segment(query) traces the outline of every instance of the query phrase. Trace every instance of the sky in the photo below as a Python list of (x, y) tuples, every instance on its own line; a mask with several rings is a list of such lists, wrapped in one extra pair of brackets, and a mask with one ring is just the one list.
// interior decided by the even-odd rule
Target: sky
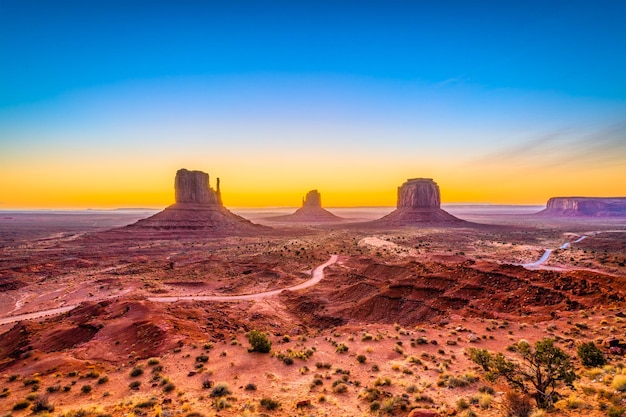
[(444, 203), (543, 204), (552, 196), (626, 196), (626, 9), (622, 1), (228, 1), (66, 1), (0, 0), (0, 209), (69, 208), (164, 207), (174, 202), (174, 173), (180, 168), (209, 172), (212, 187), (220, 176), (223, 201), (229, 207), (297, 206), (308, 190), (319, 189), (324, 206), (395, 206), (396, 190), (407, 178), (432, 177), (439, 185)]

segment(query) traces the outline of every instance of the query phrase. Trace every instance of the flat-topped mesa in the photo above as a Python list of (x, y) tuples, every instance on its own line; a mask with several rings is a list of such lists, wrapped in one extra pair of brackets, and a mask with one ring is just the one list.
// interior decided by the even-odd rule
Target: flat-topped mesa
[(219, 177), (217, 180), (217, 190), (213, 190), (209, 185), (209, 175), (201, 171), (190, 171), (185, 169), (181, 169), (177, 171), (175, 179), (175, 203), (180, 204), (222, 205), (220, 196), (219, 183)]
[(439, 187), (431, 178), (416, 178), (414, 179), (409, 179), (398, 188), (397, 208), (440, 208), (441, 200)]
[(615, 197), (611, 198), (595, 197), (554, 197), (549, 199), (545, 209), (538, 213), (539, 215), (574, 217), (626, 217), (626, 197)]
[(312, 190), (307, 193), (305, 199), (304, 197), (302, 206), (305, 207), (314, 207), (321, 208), (321, 194), (316, 190)]

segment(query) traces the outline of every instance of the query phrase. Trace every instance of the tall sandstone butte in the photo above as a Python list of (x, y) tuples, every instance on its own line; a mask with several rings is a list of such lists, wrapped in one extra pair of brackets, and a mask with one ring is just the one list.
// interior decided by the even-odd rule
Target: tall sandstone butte
[(214, 190), (209, 187), (209, 175), (201, 171), (190, 171), (185, 169), (181, 169), (177, 171), (175, 179), (175, 203), (205, 204), (217, 204), (221, 205), (219, 186), (219, 177), (217, 184), (217, 190)]
[(414, 178), (408, 180), (398, 188), (397, 207), (394, 211), (378, 220), (369, 223), (369, 225), (377, 227), (411, 226), (424, 225), (460, 225), (468, 223), (453, 216), (440, 208), (441, 202), (439, 186), (432, 179), (426, 178)]
[(227, 210), (222, 203), (219, 177), (215, 191), (209, 186), (209, 174), (201, 171), (190, 171), (183, 168), (177, 171), (174, 183), (175, 195), (175, 203), (162, 211), (146, 219), (141, 220), (129, 227), (133, 229), (154, 230), (180, 232), (211, 235), (246, 235), (260, 233), (271, 229), (267, 227), (255, 224)]
[(322, 208), (321, 199), (321, 194), (316, 190), (311, 190), (306, 195), (302, 202), (302, 207), (297, 210), (293, 214), (268, 218), (267, 220), (275, 221), (312, 223), (325, 222), (338, 222), (343, 220), (343, 219)]

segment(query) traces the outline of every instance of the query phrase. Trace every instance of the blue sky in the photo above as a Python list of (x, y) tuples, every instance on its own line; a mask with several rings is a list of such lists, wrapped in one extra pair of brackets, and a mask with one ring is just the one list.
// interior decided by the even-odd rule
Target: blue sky
[[(519, 202), (539, 202), (556, 193), (595, 193), (590, 184), (578, 187), (584, 175), (605, 182), (626, 173), (626, 2), (616, 1), (431, 1), (380, 2), (280, 1), (271, 2), (151, 1), (0, 1), (0, 8), (0, 146), (0, 165), (4, 179), (37, 166), (44, 172), (83, 168), (82, 160), (89, 162), (92, 184), (101, 184), (103, 196), (115, 194), (104, 183), (112, 164), (124, 172), (141, 170), (164, 179), (178, 166), (220, 172), (233, 178), (234, 201), (243, 201), (245, 195), (268, 193), (263, 184), (285, 189), (284, 202), (301, 187), (332, 189), (330, 201), (348, 190), (332, 186), (332, 178), (340, 177), (350, 190), (359, 189), (358, 177), (372, 185), (371, 165), (385, 171), (374, 193), (388, 187), (391, 191), (408, 176), (440, 177), (454, 199), (473, 201), (510, 201), (504, 181), (528, 191)], [(543, 170), (543, 176), (559, 174), (558, 167), (579, 173), (530, 193), (540, 176), (526, 175), (527, 170)], [(244, 165), (259, 174), (253, 190), (233, 167)], [(326, 175), (317, 178), (297, 168), (322, 161)], [(595, 190), (597, 194), (626, 194), (626, 185), (615, 184)], [(3, 200), (23, 205), (37, 202), (8, 194)], [(74, 187), (61, 175), (48, 187)], [(255, 158), (263, 158), (277, 171), (263, 175), (265, 165), (254, 162)], [(480, 183), (501, 173), (502, 184)], [(35, 180), (22, 185), (37, 192)], [(328, 155), (328, 148), (344, 156)], [(467, 191), (478, 182), (478, 192)]]

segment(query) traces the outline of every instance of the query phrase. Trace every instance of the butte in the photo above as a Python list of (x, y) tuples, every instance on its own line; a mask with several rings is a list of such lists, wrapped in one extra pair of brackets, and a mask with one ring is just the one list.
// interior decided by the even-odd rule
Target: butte
[(162, 211), (148, 218), (139, 221), (127, 227), (127, 229), (150, 231), (179, 231), (197, 235), (215, 236), (236, 235), (252, 235), (271, 230), (271, 228), (255, 224), (244, 218), (234, 214), (224, 207), (222, 203), (219, 177), (217, 180), (216, 191), (209, 186), (209, 174), (199, 171), (191, 171), (184, 169), (179, 169), (176, 174), (174, 187), (175, 191), (175, 203)]
[(439, 186), (432, 179), (422, 178), (408, 179), (408, 180), (398, 188), (397, 207), (393, 212), (377, 220), (360, 224), (364, 226), (385, 227), (420, 226), (437, 225), (452, 226), (459, 226), (469, 224), (466, 221), (459, 219), (440, 208), (441, 202)]
[(272, 217), (267, 219), (273, 221), (310, 223), (327, 222), (339, 222), (344, 219), (322, 208), (321, 201), (321, 194), (316, 190), (312, 190), (307, 193), (305, 198), (303, 198), (302, 207), (292, 214), (290, 215)]

